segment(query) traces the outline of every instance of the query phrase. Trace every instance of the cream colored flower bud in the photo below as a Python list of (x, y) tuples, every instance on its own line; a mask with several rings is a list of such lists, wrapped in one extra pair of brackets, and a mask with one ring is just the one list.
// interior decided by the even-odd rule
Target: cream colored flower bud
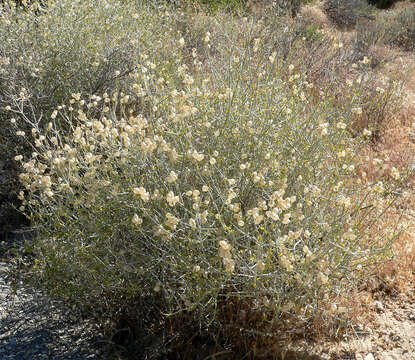
[(141, 218), (136, 214), (135, 213), (132, 219), (133, 224), (138, 225), (142, 224), (143, 223), (143, 219)]
[(174, 183), (178, 178), (177, 174), (173, 171), (171, 171), (169, 175), (166, 180), (167, 180), (168, 183)]
[(174, 195), (173, 191), (171, 191), (167, 194), (166, 198), (167, 202), (168, 202), (169, 206), (174, 207), (179, 201), (179, 197)]
[(284, 214), (283, 218), (282, 223), (286, 225), (290, 223), (291, 219), (291, 214), (289, 213), (285, 213), (287, 214)]
[(189, 221), (189, 224), (193, 231), (194, 230), (196, 229), (196, 222), (192, 217)]

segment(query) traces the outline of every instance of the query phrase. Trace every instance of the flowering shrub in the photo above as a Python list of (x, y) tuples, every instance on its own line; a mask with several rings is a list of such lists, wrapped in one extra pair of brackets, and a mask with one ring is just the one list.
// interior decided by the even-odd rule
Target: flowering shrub
[[(2, 1), (0, 5), (0, 83), (0, 166), (5, 168), (1, 170), (0, 196), (2, 203), (0, 213), (3, 221), (15, 223), (12, 206), (17, 204), (15, 197), (18, 170), (13, 162), (13, 157), (19, 154), (31, 154), (31, 146), (12, 131), (8, 125), (13, 118), (18, 123), (21, 131), (30, 132), (34, 121), (40, 126), (47, 124), (47, 119), (57, 107), (69, 101), (72, 93), (102, 93), (117, 87), (121, 89), (129, 84), (128, 74), (133, 69), (139, 58), (140, 51), (146, 49), (149, 54), (164, 46), (159, 41), (159, 33), (167, 34), (169, 30), (161, 23), (156, 24), (148, 14), (149, 9), (131, 2), (71, 1), (25, 2), (31, 6), (25, 10), (14, 6), (22, 2)], [(6, 202), (12, 202), (9, 207)], [(12, 111), (6, 110), (11, 107)]]
[[(196, 47), (189, 48), (187, 39), (171, 29), (178, 19), (164, 9), (144, 7), (122, 13), (122, 24), (133, 24), (151, 9), (151, 21), (166, 31), (151, 32), (151, 24), (138, 22), (132, 37), (144, 34), (133, 43), (139, 51), (121, 84), (117, 81), (120, 70), (111, 68), (106, 76), (113, 79), (108, 88), (73, 90), (68, 99), (51, 108), (41, 121), (32, 120), (23, 110), (31, 99), (21, 88), (4, 110), (18, 119), (12, 122), (17, 138), (25, 138), (33, 145), (31, 154), (15, 155), (23, 170), (19, 178), (24, 188), (19, 194), (23, 210), (31, 219), (39, 234), (33, 247), (36, 257), (33, 272), (44, 287), (114, 321), (126, 313), (132, 326), (144, 322), (149, 329), (158, 320), (162, 325), (171, 320), (177, 330), (181, 317), (188, 317), (195, 328), (219, 331), (228, 339), (251, 334), (268, 334), (281, 327), (297, 330), (319, 316), (334, 322), (346, 317), (347, 309), (339, 299), (366, 274), (367, 267), (386, 256), (389, 243), (394, 234), (370, 235), (372, 227), (393, 200), (392, 190), (400, 181), (399, 171), (395, 168), (391, 184), (365, 178), (358, 155), (359, 146), (371, 137), (371, 130), (366, 128), (362, 136), (353, 133), (353, 121), (364, 109), (361, 81), (349, 83), (351, 98), (340, 107), (323, 83), (317, 90), (300, 68), (269, 49), (256, 26), (247, 20), (240, 20), (237, 27), (231, 20), (218, 32), (214, 27), (195, 40)], [(111, 8), (113, 1), (100, 6)], [(91, 41), (94, 52), (100, 47)], [(243, 37), (236, 28), (243, 29)]]
[[(45, 128), (34, 126), (32, 132), (35, 148), (31, 158), (16, 157), (25, 169), (20, 178), (26, 190), (20, 193), (25, 209), (38, 227), (39, 237), (36, 246), (38, 254), (36, 267), (48, 287), (88, 306), (119, 306), (141, 297), (162, 298), (162, 313), (192, 312), (204, 328), (221, 322), (220, 314), (227, 305), (225, 299), (239, 302), (267, 319), (262, 325), (246, 322), (238, 325), (246, 328), (271, 327), (279, 323), (281, 314), (294, 314), (303, 322), (319, 314), (321, 301), (340, 294), (364, 266), (380, 259), (386, 242), (370, 241), (363, 219), (370, 216), (375, 222), (385, 203), (374, 199), (371, 194), (385, 192), (382, 183), (351, 185), (358, 165), (354, 150), (359, 138), (350, 139), (347, 129), (356, 108), (347, 109), (332, 119), (323, 95), (320, 103), (310, 102), (311, 85), (290, 65), (290, 77), (285, 81), (275, 75), (278, 71), (273, 58), (263, 59), (254, 67), (246, 64), (257, 52), (257, 41), (243, 49), (233, 48), (228, 69), (209, 77), (199, 61), (199, 54), (194, 52), (192, 72), (179, 51), (187, 40), (179, 38), (169, 60), (158, 62), (144, 52), (131, 76), (133, 83), (129, 91), (89, 96), (75, 92), (69, 103), (55, 110)], [(61, 132), (61, 127), (72, 129), (68, 134)]]

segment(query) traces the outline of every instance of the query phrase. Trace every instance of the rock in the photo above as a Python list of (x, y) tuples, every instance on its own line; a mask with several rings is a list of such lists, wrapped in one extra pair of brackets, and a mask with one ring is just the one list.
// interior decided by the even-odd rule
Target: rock
[(365, 357), (364, 360), (375, 360), (375, 359), (372, 353), (368, 353)]
[(384, 307), (383, 304), (379, 301), (374, 301), (374, 304), (376, 308), (379, 312), (383, 312), (384, 311)]

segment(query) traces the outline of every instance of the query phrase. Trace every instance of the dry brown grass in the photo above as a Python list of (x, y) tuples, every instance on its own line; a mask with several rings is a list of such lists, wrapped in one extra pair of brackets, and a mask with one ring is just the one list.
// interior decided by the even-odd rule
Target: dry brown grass
[[(389, 211), (384, 221), (384, 226), (389, 226), (398, 222), (403, 227), (403, 231), (394, 243), (393, 248), (395, 254), (394, 258), (378, 268), (377, 276), (382, 284), (381, 289), (391, 293), (406, 293), (410, 291), (415, 281), (415, 207), (414, 178), (410, 177), (407, 184), (407, 188), (393, 208)], [(370, 150), (376, 154), (380, 154), (387, 159), (386, 163), (389, 167), (393, 166), (401, 170), (413, 166), (413, 159), (415, 155), (415, 147), (411, 133), (411, 128), (407, 123), (409, 114), (405, 113), (396, 120), (395, 127), (391, 127), (385, 131), (382, 143), (379, 144), (377, 149)], [(413, 119), (413, 115), (409, 117)]]
[[(415, 154), (414, 131), (413, 122), (415, 118), (415, 83), (414, 62), (415, 56), (408, 54), (405, 58), (396, 57), (394, 61), (390, 62), (382, 69), (383, 73), (378, 74), (383, 77), (388, 76), (400, 68), (407, 77), (405, 83), (405, 92), (406, 96), (398, 114), (390, 118), (383, 119), (379, 140), (362, 151), (362, 157), (367, 157), (364, 168), (368, 179), (372, 180), (380, 176), (387, 180), (390, 176), (390, 170), (393, 166), (401, 172), (413, 171)], [(406, 189), (392, 208), (389, 209), (381, 225), (386, 228), (394, 226), (398, 223), (402, 228), (402, 232), (397, 238), (393, 245), (394, 258), (378, 266), (371, 281), (367, 284), (370, 291), (378, 297), (380, 292), (383, 296), (402, 294), (407, 296), (411, 294), (415, 280), (415, 179), (413, 175), (406, 179)], [(385, 168), (381, 171), (373, 162), (374, 158), (383, 159)]]

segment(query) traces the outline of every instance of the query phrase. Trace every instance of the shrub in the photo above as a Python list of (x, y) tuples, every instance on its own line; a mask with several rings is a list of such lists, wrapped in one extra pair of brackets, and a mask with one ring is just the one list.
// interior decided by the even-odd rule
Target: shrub
[(357, 38), (359, 49), (363, 49), (367, 50), (370, 46), (379, 45), (386, 45), (395, 48), (400, 48), (405, 51), (413, 51), (415, 48), (415, 8), (410, 7), (392, 10), (385, 12), (379, 12), (375, 21), (368, 23), (359, 24), (357, 31)]
[(192, 3), (184, 2), (179, 0), (177, 4), (199, 6), (215, 13), (219, 11), (227, 10), (233, 13), (243, 13), (247, 11), (260, 13), (265, 9), (271, 8), (273, 12), (279, 15), (286, 14), (295, 17), (299, 11), (302, 5), (309, 3), (313, 0), (275, 0), (277, 1), (264, 0), (197, 0)]
[[(207, 330), (215, 336), (241, 343), (241, 351), (251, 352), (249, 338), (266, 339), (268, 334), (282, 328), (292, 331), (305, 328), (310, 321), (319, 318), (338, 329), (339, 321), (347, 311), (339, 298), (365, 274), (365, 268), (387, 255), (388, 242), (394, 236), (372, 237), (365, 219), (375, 222), (392, 199), (387, 184), (355, 181), (360, 161), (356, 151), (362, 140), (361, 136), (349, 137), (354, 117), (362, 112), (359, 86), (353, 85), (354, 98), (337, 108), (327, 88), (321, 87), (317, 96), (313, 86), (297, 66), (287, 64), (276, 52), (270, 53), (262, 38), (241, 37), (238, 28), (251, 26), (241, 19), (238, 26), (230, 21), (218, 34), (215, 45), (207, 33), (200, 48), (188, 54), (185, 38), (174, 38), (171, 32), (159, 33), (160, 47), (143, 49), (129, 77), (131, 85), (101, 93), (73, 92), (70, 100), (56, 108), (40, 122), (31, 121), (31, 130), (19, 136), (33, 137), (34, 154), (15, 157), (25, 171), (19, 176), (25, 188), (19, 195), (38, 232), (34, 249), (37, 258), (33, 271), (51, 293), (67, 297), (84, 308), (115, 321), (127, 318), (132, 329), (142, 326), (150, 332), (166, 324), (165, 331), (179, 332), (184, 336), (189, 329)], [(150, 18), (155, 24), (172, 24), (171, 15), (153, 9)], [(153, 39), (150, 25), (138, 24), (132, 36), (142, 34), (144, 44)], [(27, 105), (28, 97), (21, 96), (11, 104), (9, 111), (18, 112)], [(95, 3), (98, 13), (114, 3)], [(133, 21), (127, 11), (123, 16), (126, 22)], [(329, 306), (330, 299), (338, 302)]]
[(212, 11), (217, 12), (217, 11), (225, 9), (234, 12), (244, 10), (247, 4), (247, 0), (212, 0), (214, 1), (208, 0), (199, 0), (194, 2), (197, 4), (202, 5), (206, 8)]
[(365, 0), (326, 0), (324, 3), (324, 9), (327, 15), (332, 22), (337, 26), (341, 28), (353, 28), (361, 19), (370, 17), (369, 7)]
[(276, 8), (280, 14), (288, 14), (294, 17), (297, 15), (300, 10), (301, 6), (302, 6), (312, 1), (308, 0), (276, 0), (278, 1), (273, 1), (274, 8)]
[[(0, 6), (0, 94), (0, 122), (7, 125), (13, 117), (20, 125), (22, 131), (30, 131), (30, 122), (37, 121), (39, 126), (44, 126), (44, 120), (50, 116), (55, 108), (69, 100), (72, 93), (91, 93), (109, 91), (116, 86), (121, 90), (129, 81), (128, 74), (132, 71), (140, 56), (140, 52), (148, 47), (155, 49), (164, 46), (157, 42), (157, 34), (168, 29), (163, 28), (163, 24), (155, 24), (148, 20), (148, 13), (142, 12), (137, 13), (133, 3), (114, 2), (107, 8), (96, 6), (96, 2), (50, 2), (47, 15), (37, 12), (37, 3), (33, 3), (26, 12), (8, 2)], [(32, 148), (20, 139), (3, 124), (0, 129), (0, 142), (1, 160), (6, 164), (10, 163), (16, 154), (32, 153)], [(6, 198), (11, 204), (7, 207), (13, 215), (12, 207), (18, 205), (13, 194), (18, 193), (16, 167), (7, 165), (5, 169), (5, 179), (0, 190), (0, 198)], [(6, 111), (5, 106), (13, 106), (13, 112)], [(20, 101), (22, 93), (25, 100), (23, 108)], [(138, 27), (143, 41), (138, 35)]]
[(385, 42), (390, 45), (399, 47), (406, 51), (415, 51), (415, 7), (409, 7), (407, 8), (403, 8), (397, 11), (386, 17)]

